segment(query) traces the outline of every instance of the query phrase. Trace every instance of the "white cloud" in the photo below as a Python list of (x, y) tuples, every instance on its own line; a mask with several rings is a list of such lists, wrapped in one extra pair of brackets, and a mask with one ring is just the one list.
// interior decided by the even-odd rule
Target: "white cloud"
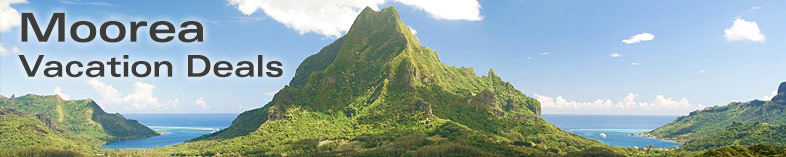
[(147, 109), (148, 107), (159, 108), (161, 107), (159, 103), (157, 98), (153, 94), (155, 86), (146, 83), (138, 82), (134, 83), (134, 89), (132, 93), (128, 94), (127, 96), (123, 98), (123, 102), (130, 103), (133, 108), (140, 109)]
[(98, 92), (101, 96), (101, 97), (98, 101), (100, 106), (101, 105), (108, 105), (106, 106), (115, 105), (119, 105), (122, 101), (121, 97), (121, 93), (116, 89), (110, 85), (106, 85), (105, 83), (101, 82), (96, 79), (92, 79), (87, 81), (88, 84), (92, 86), (94, 90)]
[(760, 98), (760, 100), (764, 100), (767, 101), (772, 100), (772, 98), (778, 94), (777, 91), (778, 90), (775, 90), (770, 93), (772, 94), (766, 95)]
[(210, 108), (210, 107), (206, 102), (204, 99), (204, 98), (201, 97), (199, 98), (195, 101), (195, 105), (196, 103), (201, 109), (205, 110)]
[(409, 28), (410, 31), (412, 35), (416, 35), (417, 33), (417, 31), (413, 28), (409, 26), (406, 27)]
[(11, 28), (14, 27), (21, 25), (21, 14), (15, 9), (9, 6), (12, 4), (27, 3), (27, 1), (25, 0), (0, 0), (0, 32), (6, 32), (10, 31)]
[(62, 99), (66, 100), (70, 100), (70, 97), (67, 95), (62, 93), (62, 91), (60, 87), (55, 87), (53, 91), (53, 94), (60, 96)]
[(166, 103), (169, 104), (170, 104), (173, 110), (179, 110), (178, 106), (179, 100), (180, 99), (174, 99), (170, 100)]
[(615, 58), (621, 57), (622, 55), (618, 53), (612, 53), (611, 52), (610, 57)]
[(425, 11), (435, 18), (437, 19), (454, 20), (461, 20), (478, 21), (483, 19), (480, 13), (481, 6), (477, 0), (394, 0), (406, 5), (414, 6), (421, 10)]
[(332, 37), (339, 37), (341, 33), (346, 32), (354, 21), (355, 18), (367, 5), (378, 11), (378, 5), (382, 4), (385, 0), (352, 0), (336, 1), (314, 0), (302, 0), (298, 1), (286, 0), (230, 0), (230, 5), (237, 6), (242, 13), (249, 15), (260, 9), (266, 14), (275, 20), (303, 34), (310, 32)]
[(706, 73), (707, 71), (703, 69), (701, 69), (697, 72), (702, 73)]
[(131, 111), (172, 111), (177, 109), (177, 103), (179, 103), (178, 99), (169, 100), (165, 103), (160, 103), (154, 93), (155, 86), (154, 85), (141, 82), (136, 82), (131, 93), (125, 95), (110, 85), (108, 85), (95, 79), (91, 79), (86, 82), (94, 88), (102, 97), (95, 101), (105, 109), (109, 109)]
[(623, 98), (622, 100), (615, 102), (609, 99), (597, 99), (593, 101), (584, 102), (574, 101), (570, 101), (558, 95), (556, 98), (540, 95), (536, 93), (534, 96), (540, 102), (543, 109), (544, 113), (575, 114), (638, 114), (661, 115), (671, 115), (686, 114), (694, 110), (704, 107), (702, 104), (697, 105), (691, 104), (688, 100), (684, 98), (677, 100), (671, 98), (667, 98), (658, 94), (652, 102), (641, 102), (636, 100), (639, 95), (634, 93), (630, 93)]
[(763, 8), (760, 6), (754, 6), (750, 8), (752, 9), (750, 10), (757, 10)]
[(18, 53), (20, 52), (19, 48), (15, 46), (12, 47), (10, 51), (6, 48), (4, 47), (2, 43), (0, 43), (0, 56), (5, 56)]
[(550, 52), (544, 52), (539, 55), (548, 55), (552, 53)]
[(629, 64), (632, 64), (630, 65), (637, 66), (641, 64), (637, 62), (633, 62)]
[(747, 21), (741, 18), (737, 18), (733, 23), (731, 27), (725, 29), (724, 31), (726, 40), (733, 41), (742, 41), (747, 40), (757, 42), (763, 42), (766, 40), (766, 36), (760, 30), (757, 23), (753, 21)]
[(269, 91), (271, 92), (265, 92), (264, 94), (269, 96), (273, 96), (278, 92), (276, 91)]
[[(310, 33), (314, 33), (332, 37), (337, 37), (349, 30), (357, 15), (366, 7), (370, 7), (375, 10), (379, 10), (379, 6), (389, 0), (343, 0), (339, 1), (319, 0), (301, 0), (297, 1), (289, 0), (229, 0), (229, 4), (238, 8), (243, 14), (250, 15), (260, 10), (273, 19), (297, 31), (301, 34)], [(411, 5), (427, 12), (437, 19), (454, 20), (466, 20), (475, 21), (483, 19), (479, 12), (480, 6), (477, 0), (437, 0), (423, 1), (401, 0), (393, 0), (407, 5)]]
[(637, 34), (633, 36), (628, 39), (622, 40), (623, 43), (628, 44), (633, 44), (645, 41), (650, 41), (654, 39), (656, 37), (652, 34), (648, 33), (644, 32), (644, 33)]

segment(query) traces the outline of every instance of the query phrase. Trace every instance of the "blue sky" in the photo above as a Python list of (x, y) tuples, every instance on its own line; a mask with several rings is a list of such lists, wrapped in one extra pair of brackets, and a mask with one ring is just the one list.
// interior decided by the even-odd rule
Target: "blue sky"
[[(683, 115), (702, 107), (771, 97), (779, 82), (786, 81), (786, 1), (736, 1), (721, 3), (710, 1), (582, 1), (467, 0), (427, 3), (409, 0), (335, 1), (263, 1), (241, 0), (221, 1), (37, 1), (3, 0), (0, 5), (17, 11), (34, 13), (39, 22), (47, 20), (53, 12), (66, 12), (66, 25), (83, 19), (98, 24), (111, 20), (120, 21), (127, 25), (132, 21), (169, 21), (177, 25), (184, 21), (194, 20), (203, 23), (205, 30), (205, 41), (201, 43), (156, 43), (151, 41), (145, 29), (139, 33), (139, 42), (108, 43), (98, 40), (88, 43), (64, 42), (21, 42), (20, 27), (4, 15), (0, 28), (0, 42), (2, 46), (0, 60), (0, 94), (6, 96), (30, 93), (48, 95), (58, 92), (70, 99), (93, 98), (109, 112), (134, 113), (156, 113), (167, 112), (190, 113), (235, 113), (262, 106), (272, 98), (272, 94), (288, 83), (300, 62), (345, 33), (347, 17), (351, 20), (363, 6), (370, 5), (374, 8), (396, 6), (404, 23), (416, 30), (421, 44), (436, 50), (444, 64), (458, 66), (473, 66), (477, 74), (485, 74), (491, 68), (506, 81), (510, 81), (516, 88), (542, 102), (545, 113), (572, 114), (638, 114)], [(41, 54), (46, 55), (45, 60), (72, 61), (106, 61), (110, 58), (129, 54), (132, 61), (172, 61), (175, 77), (150, 78), (67, 78), (27, 77), (18, 58), (19, 54), (31, 57)], [(255, 55), (263, 55), (268, 60), (278, 60), (283, 63), (284, 75), (279, 78), (191, 78), (185, 77), (186, 57), (190, 54), (203, 54), (214, 60), (240, 61), (255, 60)], [(639, 42), (628, 44), (622, 41), (638, 35)], [(304, 16), (292, 16), (285, 12), (299, 12)]]

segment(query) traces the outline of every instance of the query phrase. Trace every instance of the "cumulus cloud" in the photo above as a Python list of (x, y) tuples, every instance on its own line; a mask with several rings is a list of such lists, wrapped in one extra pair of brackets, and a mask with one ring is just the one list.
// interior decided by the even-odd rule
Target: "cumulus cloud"
[(768, 95), (763, 96), (759, 99), (762, 100), (768, 101), (773, 99), (772, 98), (778, 94), (777, 91), (778, 90), (775, 90), (773, 91)]
[(25, 0), (1, 0), (0, 3), (0, 32), (6, 32), (10, 31), (11, 28), (14, 27), (21, 25), (21, 14), (15, 9), (9, 6), (12, 4), (16, 4), (27, 3), (27, 1)]
[(171, 105), (172, 109), (175, 110), (179, 110), (178, 103), (179, 103), (179, 99), (172, 99), (168, 101), (167, 104)]
[(252, 14), (258, 10), (262, 11), (273, 19), (303, 34), (310, 32), (332, 37), (339, 37), (341, 33), (346, 32), (354, 21), (355, 18), (367, 5), (378, 11), (378, 5), (382, 4), (385, 0), (352, 0), (336, 1), (314, 0), (303, 0), (299, 1), (285, 0), (230, 0), (230, 5), (237, 6), (241, 12), (248, 15)]
[(413, 28), (409, 26), (406, 27), (409, 28), (410, 31), (412, 35), (416, 35), (417, 33), (417, 31)]
[(7, 56), (7, 55), (19, 53), (19, 51), (20, 51), (18, 47), (14, 46), (9, 51), (8, 49), (4, 47), (2, 43), (0, 43), (0, 56)]
[(637, 99), (639, 95), (634, 93), (628, 93), (622, 100), (615, 102), (610, 99), (597, 99), (593, 101), (582, 102), (578, 101), (570, 101), (560, 95), (555, 98), (536, 94), (533, 95), (541, 103), (544, 113), (575, 114), (645, 114), (668, 115), (677, 115), (686, 114), (694, 110), (704, 107), (702, 104), (695, 105), (690, 103), (687, 99), (683, 98), (678, 100), (666, 97), (658, 94), (652, 102), (646, 102), (638, 101)]
[(766, 40), (766, 36), (760, 30), (757, 23), (753, 21), (747, 21), (741, 18), (737, 18), (733, 23), (731, 27), (725, 29), (724, 31), (726, 40), (733, 41), (743, 41), (747, 40), (757, 42), (763, 42)]
[(610, 57), (615, 58), (621, 57), (622, 55), (618, 53), (612, 53), (611, 52)]
[(112, 86), (99, 81), (96, 79), (92, 79), (87, 81), (88, 84), (97, 92), (101, 95), (101, 97), (98, 101), (100, 106), (101, 105), (119, 105), (122, 101), (121, 93), (116, 89)]
[(62, 93), (62, 91), (60, 87), (55, 87), (53, 91), (53, 94), (60, 96), (62, 99), (66, 100), (70, 100), (70, 97), (67, 95)]
[(480, 14), (481, 6), (477, 0), (394, 0), (406, 5), (410, 5), (415, 7), (428, 13), (433, 17), (437, 19), (454, 20), (461, 20), (478, 21), (484, 19)]
[(158, 103), (158, 99), (153, 95), (153, 90), (155, 86), (145, 83), (139, 82), (134, 83), (134, 89), (132, 93), (129, 94), (125, 97), (123, 99), (124, 102), (130, 103), (131, 106), (137, 109), (146, 109), (149, 107), (159, 108), (161, 104)]
[(195, 101), (195, 104), (199, 106), (201, 109), (205, 110), (210, 108), (210, 107), (206, 102), (204, 99), (204, 98), (201, 97), (199, 98)]
[(165, 103), (160, 103), (154, 93), (155, 86), (151, 84), (140, 82), (135, 82), (133, 89), (129, 94), (125, 95), (111, 85), (108, 85), (96, 79), (92, 79), (87, 81), (90, 86), (102, 96), (96, 101), (99, 105), (106, 106), (111, 106), (103, 108), (137, 111), (171, 111), (177, 109), (177, 103), (179, 103), (178, 99), (169, 100)]
[[(349, 30), (357, 15), (366, 7), (370, 7), (375, 10), (379, 10), (379, 6), (388, 0), (345, 0), (337, 1), (315, 0), (301, 0), (297, 1), (287, 0), (229, 0), (229, 4), (235, 7), (244, 14), (250, 15), (260, 10), (273, 19), (297, 31), (301, 34), (310, 33), (314, 33), (332, 37), (337, 37)], [(423, 1), (401, 0), (393, 0), (407, 5), (411, 5), (430, 14), (433, 17), (437, 19), (454, 20), (466, 20), (475, 21), (483, 19), (479, 12), (480, 6), (477, 0), (437, 0)]]
[(633, 44), (645, 41), (650, 41), (654, 39), (656, 37), (652, 34), (648, 33), (644, 32), (644, 33), (637, 34), (627, 39), (621, 41), (624, 43), (627, 44)]

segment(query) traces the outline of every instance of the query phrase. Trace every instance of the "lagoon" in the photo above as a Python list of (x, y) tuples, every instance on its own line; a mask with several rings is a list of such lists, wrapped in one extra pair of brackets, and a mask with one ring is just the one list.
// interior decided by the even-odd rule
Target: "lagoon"
[(136, 120), (154, 130), (165, 131), (161, 135), (142, 139), (128, 140), (119, 141), (102, 146), (101, 149), (145, 148), (154, 148), (183, 143), (188, 140), (228, 127), (238, 114), (234, 113), (229, 113), (227, 114), (123, 114), (126, 118)]
[[(635, 134), (651, 131), (672, 121), (678, 116), (648, 116), (626, 115), (571, 115), (543, 114), (542, 118), (552, 124), (564, 130), (569, 131), (575, 134), (598, 140), (604, 144), (623, 147), (645, 147), (649, 145), (659, 148), (665, 148), (678, 147), (680, 144), (674, 141), (664, 140), (647, 137), (636, 136)], [(604, 134), (606, 137), (602, 137)]]

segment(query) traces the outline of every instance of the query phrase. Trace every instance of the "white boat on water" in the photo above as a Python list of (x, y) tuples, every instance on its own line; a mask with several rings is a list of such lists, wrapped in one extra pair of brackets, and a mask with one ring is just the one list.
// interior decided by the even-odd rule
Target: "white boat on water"
[(600, 137), (605, 138), (608, 136), (604, 133), (600, 133)]

